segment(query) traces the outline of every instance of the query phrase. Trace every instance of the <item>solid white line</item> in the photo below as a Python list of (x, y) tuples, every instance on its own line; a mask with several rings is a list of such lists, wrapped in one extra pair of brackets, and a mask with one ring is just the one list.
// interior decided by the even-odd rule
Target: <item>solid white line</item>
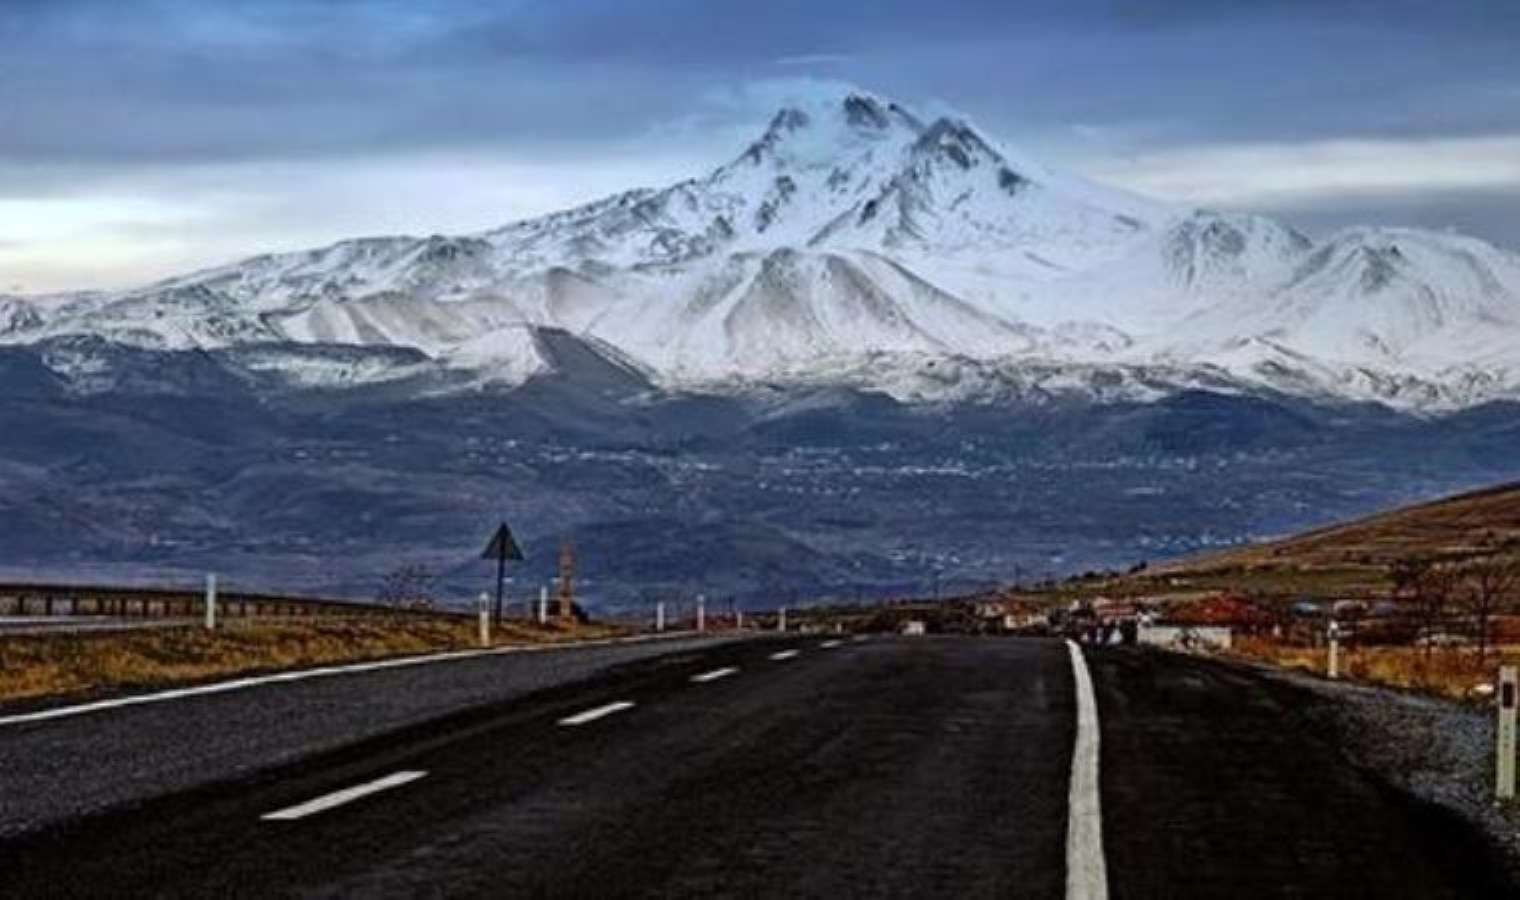
[(328, 794), (300, 804), (263, 815), (260, 819), (274, 821), (291, 821), (300, 819), (349, 803), (360, 798), (397, 787), (425, 777), (427, 773), (422, 771), (400, 771), (376, 780)]
[(790, 659), (799, 655), (800, 651), (794, 649), (790, 650), (780, 651), (770, 655), (770, 660), (782, 661)]
[(562, 726), (579, 726), (634, 707), (635, 703), (628, 701), (617, 701), (561, 719), (558, 724)]
[(27, 724), (71, 717), (120, 708), (217, 694), (267, 685), (342, 675), (499, 655), (556, 651), (667, 639), (686, 635), (668, 633), (660, 636), (644, 635), (626, 638), (613, 638), (558, 644), (522, 645), (484, 649), (445, 652), (359, 663), (294, 670), (131, 696), (47, 709), (34, 712), (0, 716), (0, 727)]
[(1067, 640), (1075, 687), (1077, 714), (1077, 726), (1072, 759), (1070, 782), (1066, 861), (1067, 865), (1066, 900), (1107, 900), (1108, 888), (1102, 833), (1099, 774), (1099, 720), (1092, 678), (1080, 648), (1077, 643)]
[(840, 646), (842, 642), (839, 640), (829, 640), (820, 644), (820, 647), (824, 649), (831, 649)]
[(739, 670), (733, 667), (726, 667), (692, 676), (690, 680), (695, 683), (708, 683), (736, 674)]

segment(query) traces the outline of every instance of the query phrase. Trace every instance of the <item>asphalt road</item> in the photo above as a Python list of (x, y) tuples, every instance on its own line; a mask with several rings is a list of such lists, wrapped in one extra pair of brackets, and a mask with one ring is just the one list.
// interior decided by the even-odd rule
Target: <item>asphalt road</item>
[[(528, 681), (524, 669), (551, 660), (500, 657), (277, 686), (0, 729), (5, 814), (16, 827), (0, 844), (0, 896), (565, 896), (1064, 897), (1077, 693), (1066, 646), (1054, 641), (876, 637), (860, 643), (795, 637), (730, 643), (608, 649), (557, 654), (559, 667), (587, 652), (584, 669), (493, 695), (479, 684)], [(1115, 648), (1088, 654), (1101, 720), (1102, 839), (1110, 897), (1501, 897), (1512, 893), (1485, 845), (1465, 825), (1398, 794), (1345, 762), (1297, 713), (1308, 696), (1217, 665)], [(129, 778), (148, 752), (236, 758), (247, 745), (247, 770), (224, 765), (159, 786), (149, 777), (103, 811), (79, 815), (34, 798), (70, 782)], [(146, 720), (154, 731), (124, 757), (110, 741), (129, 740)], [(347, 731), (393, 701), (411, 710)], [(434, 691), (453, 698), (434, 709), (415, 708)], [(26, 757), (50, 752), (56, 765), (27, 768)], [(287, 732), (295, 751), (269, 755)], [(456, 678), (473, 685), (449, 694)]]

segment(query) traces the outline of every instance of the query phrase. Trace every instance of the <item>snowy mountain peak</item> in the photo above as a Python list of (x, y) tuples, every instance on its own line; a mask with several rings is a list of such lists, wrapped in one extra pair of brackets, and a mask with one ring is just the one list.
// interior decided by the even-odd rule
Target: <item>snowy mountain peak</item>
[(773, 116), (764, 133), (741, 154), (740, 160), (756, 166), (768, 163), (798, 167), (835, 166), (845, 157), (878, 144), (907, 145), (923, 131), (923, 126), (915, 116), (896, 104), (864, 93), (848, 93), (841, 96), (822, 96), (784, 107)]
[[(972, 399), (1092, 390), (1094, 396), (1158, 397), (1166, 384), (1277, 390), (1423, 407), (1461, 405), (1520, 394), (1520, 257), (1473, 238), (1402, 229), (1350, 229), (1319, 244), (1269, 217), (1177, 207), (1067, 176), (997, 145), (960, 116), (926, 119), (892, 101), (862, 91), (828, 91), (783, 106), (742, 153), (706, 173), (663, 188), (641, 188), (476, 235), (363, 238), (305, 252), (262, 256), (130, 291), (23, 301), (0, 297), (0, 342), (41, 344), (78, 337), (167, 349), (231, 348), (261, 366), (301, 369), (294, 382), (344, 385), (416, 372), (420, 358), (458, 378), (515, 383), (550, 372), (544, 335), (571, 335), (596, 356), (657, 383), (722, 390), (778, 381), (860, 385), (916, 399)], [(358, 360), (336, 347), (386, 350)]]

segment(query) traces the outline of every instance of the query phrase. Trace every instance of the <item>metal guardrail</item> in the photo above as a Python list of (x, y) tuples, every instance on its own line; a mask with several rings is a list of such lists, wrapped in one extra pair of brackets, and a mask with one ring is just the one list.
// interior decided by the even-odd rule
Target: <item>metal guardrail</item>
[[(0, 583), (0, 616), (29, 617), (107, 616), (115, 618), (192, 618), (205, 614), (205, 594), (201, 588), (168, 588), (12, 583)], [(231, 591), (220, 591), (216, 599), (218, 617), (228, 618), (381, 615), (461, 615), (458, 611), (445, 608), (394, 607), (355, 600)]]

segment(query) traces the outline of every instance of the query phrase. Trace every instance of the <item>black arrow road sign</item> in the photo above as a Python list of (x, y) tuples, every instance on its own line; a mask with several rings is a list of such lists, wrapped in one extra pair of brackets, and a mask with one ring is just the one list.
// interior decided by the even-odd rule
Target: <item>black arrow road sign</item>
[(525, 558), (507, 523), (503, 520), (481, 557), (496, 560), (498, 564), (494, 619), (499, 624), (502, 618), (505, 572), (505, 565), (508, 560), (519, 561)]
[(482, 555), (484, 559), (520, 561), (525, 558), (513, 535), (511, 530), (507, 523), (503, 521), (489, 543)]

